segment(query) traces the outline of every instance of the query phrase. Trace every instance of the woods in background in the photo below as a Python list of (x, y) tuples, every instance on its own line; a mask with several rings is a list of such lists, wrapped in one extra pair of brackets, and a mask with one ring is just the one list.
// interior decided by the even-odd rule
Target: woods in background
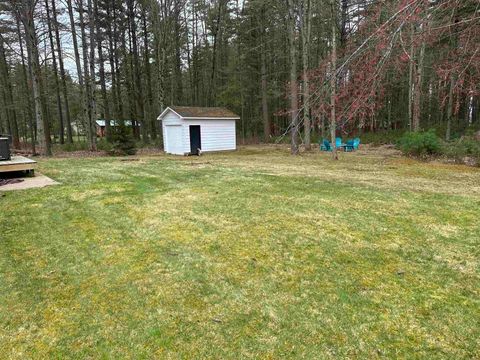
[[(239, 114), (242, 120), (237, 126), (240, 138), (261, 138), (268, 142), (273, 137), (291, 136), (293, 154), (301, 143), (310, 149), (312, 135), (332, 137), (344, 133), (398, 129), (417, 131), (434, 127), (448, 139), (479, 123), (480, 25), (480, 4), (478, 0), (385, 0), (126, 0), (13, 0), (0, 2), (0, 131), (11, 134), (16, 148), (28, 143), (34, 151), (50, 155), (52, 143), (67, 144), (85, 136), (90, 151), (97, 148), (95, 121), (99, 119), (122, 121), (131, 120), (136, 138), (146, 143), (159, 141), (161, 135), (156, 118), (168, 105), (224, 106)], [(106, 138), (111, 139), (110, 121), (106, 121)]]

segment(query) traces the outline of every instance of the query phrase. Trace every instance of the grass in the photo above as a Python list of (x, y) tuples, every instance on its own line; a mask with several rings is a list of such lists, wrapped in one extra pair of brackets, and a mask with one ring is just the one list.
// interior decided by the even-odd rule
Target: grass
[(197, 158), (160, 156), (138, 157), (136, 161), (123, 161), (119, 158), (41, 159), (40, 170), (63, 185), (6, 194), (0, 198), (0, 349), (7, 358), (267, 358), (480, 358), (480, 170), (461, 166), (415, 162), (381, 149), (341, 155), (339, 162), (332, 162), (327, 154), (312, 153), (293, 158), (282, 147), (249, 147), (237, 152), (207, 155)]

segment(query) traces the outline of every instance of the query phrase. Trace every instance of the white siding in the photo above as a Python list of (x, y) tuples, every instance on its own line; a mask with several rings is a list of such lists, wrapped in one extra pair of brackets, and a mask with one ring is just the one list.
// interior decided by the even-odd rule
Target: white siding
[(200, 125), (201, 141), (201, 148), (202, 152), (214, 151), (235, 150), (236, 148), (236, 141), (235, 120), (218, 120), (183, 120), (185, 128), (183, 133), (184, 137), (184, 144), (186, 144), (187, 152), (190, 152), (190, 136), (189, 125)]
[(236, 150), (236, 120), (218, 119), (182, 119), (177, 114), (172, 111), (168, 111), (164, 116), (162, 120), (162, 127), (164, 139), (164, 151), (168, 153), (177, 154), (181, 155), (190, 153), (190, 136), (189, 125), (200, 125), (201, 141), (201, 150), (204, 152), (213, 151)]
[(179, 125), (183, 124), (183, 122), (177, 114), (171, 111), (167, 111), (169, 112), (163, 117), (162, 122), (163, 125)]
[[(185, 150), (184, 135), (185, 128), (183, 127), (184, 123), (181, 119), (176, 113), (170, 111), (162, 118), (162, 128), (164, 140), (164, 151), (168, 153), (182, 155), (189, 152), (190, 150)], [(170, 128), (180, 128), (179, 130)], [(172, 130), (174, 134), (172, 138), (172, 136)], [(179, 136), (176, 135), (180, 132)]]
[(172, 154), (183, 155), (184, 153), (183, 148), (184, 148), (182, 140), (183, 140), (183, 125), (165, 125), (164, 127), (165, 133), (164, 131), (165, 141), (165, 151)]

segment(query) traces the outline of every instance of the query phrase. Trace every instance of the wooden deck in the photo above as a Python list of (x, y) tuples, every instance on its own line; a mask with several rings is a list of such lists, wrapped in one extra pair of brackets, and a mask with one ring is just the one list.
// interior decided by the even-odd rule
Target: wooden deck
[(22, 156), (12, 156), (11, 160), (5, 161), (0, 161), (0, 173), (8, 172), (21, 171), (34, 171), (36, 167), (36, 161), (27, 158)]

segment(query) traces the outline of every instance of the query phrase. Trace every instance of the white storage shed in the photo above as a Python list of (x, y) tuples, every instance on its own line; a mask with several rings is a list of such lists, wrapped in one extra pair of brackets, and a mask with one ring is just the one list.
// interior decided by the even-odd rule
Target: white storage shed
[(234, 113), (224, 108), (214, 107), (194, 107), (172, 106), (166, 108), (158, 118), (162, 123), (164, 146), (165, 153), (182, 155), (191, 154), (197, 155), (200, 152), (236, 150), (236, 120), (241, 118)]

